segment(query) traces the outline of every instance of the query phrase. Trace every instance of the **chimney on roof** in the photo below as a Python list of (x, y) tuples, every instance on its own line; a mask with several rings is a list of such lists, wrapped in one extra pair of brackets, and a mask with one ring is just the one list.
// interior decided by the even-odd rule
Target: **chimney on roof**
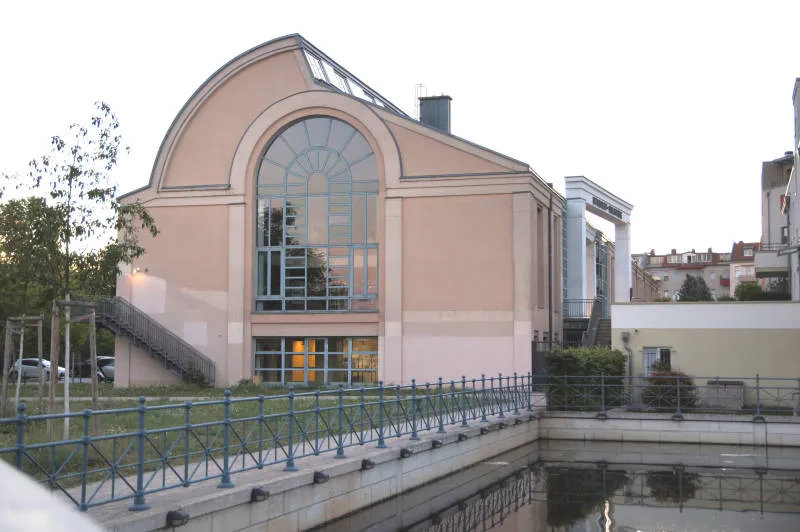
[(420, 106), (420, 122), (426, 125), (450, 134), (450, 109), (452, 97), (445, 95), (440, 96), (428, 96), (419, 98)]
[(708, 249), (708, 253), (712, 253), (712, 249), (710, 246)]
[(653, 249), (650, 250), (650, 255), (653, 256), (655, 255), (655, 250)]
[(671, 251), (671, 254), (674, 255), (676, 254), (676, 250), (674, 247)]
[(696, 252), (694, 248), (692, 248), (691, 252), (694, 253)]

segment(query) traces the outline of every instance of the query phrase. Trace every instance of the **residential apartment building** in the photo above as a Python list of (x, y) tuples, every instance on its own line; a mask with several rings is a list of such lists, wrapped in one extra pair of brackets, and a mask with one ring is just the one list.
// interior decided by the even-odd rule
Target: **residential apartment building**
[(744, 282), (756, 282), (757, 280), (755, 269), (755, 259), (756, 253), (759, 249), (759, 242), (752, 242), (746, 243), (741, 241), (733, 244), (730, 262), (730, 276), (731, 280), (730, 287), (730, 295), (733, 297), (738, 284)]
[(789, 222), (786, 198), (786, 190), (789, 183), (794, 163), (792, 152), (786, 152), (784, 156), (772, 161), (762, 162), (761, 190), (762, 222), (762, 237), (754, 259), (755, 276), (761, 280), (762, 285), (765, 289), (774, 278), (787, 278), (789, 274), (789, 257), (780, 252), (789, 245)]
[(675, 248), (669, 254), (656, 254), (655, 250), (638, 256), (639, 265), (656, 280), (660, 282), (661, 297), (677, 299), (682, 285), (687, 275), (698, 276), (703, 278), (709, 287), (714, 298), (729, 295), (731, 274), (730, 266), (731, 254), (715, 252), (709, 247), (706, 252), (698, 252), (694, 249), (679, 253)]
[(792, 300), (796, 301), (800, 300), (800, 256), (798, 252), (800, 248), (800, 210), (797, 205), (799, 188), (798, 183), (798, 170), (800, 166), (800, 78), (796, 78), (792, 96), (794, 116), (794, 131), (793, 154), (794, 163), (785, 192), (786, 198), (786, 207), (783, 211), (788, 212), (788, 240), (785, 252), (790, 258), (789, 276), (789, 282)]

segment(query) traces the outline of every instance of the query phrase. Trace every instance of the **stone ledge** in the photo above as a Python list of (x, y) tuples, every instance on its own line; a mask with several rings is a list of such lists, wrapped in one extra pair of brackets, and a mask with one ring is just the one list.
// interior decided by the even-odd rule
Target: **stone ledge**
[[(165, 529), (167, 511), (181, 509), (189, 514), (190, 520), (187, 526), (204, 524), (206, 516), (220, 514), (232, 508), (250, 505), (240, 510), (247, 513), (247, 526), (258, 524), (253, 519), (259, 517), (269, 522), (272, 514), (285, 517), (324, 502), (332, 502), (335, 498), (325, 491), (318, 494), (320, 498), (312, 496), (307, 504), (300, 503), (296, 508), (285, 496), (297, 489), (314, 487), (314, 471), (320, 471), (329, 474), (329, 483), (341, 481), (361, 470), (363, 459), (368, 458), (375, 463), (375, 469), (365, 472), (367, 482), (339, 492), (335, 495), (348, 497), (346, 505), (340, 501), (336, 506), (352, 511), (354, 502), (364, 507), (379, 501), (364, 496), (363, 490), (356, 498), (350, 495), (387, 479), (376, 470), (398, 465), (407, 460), (424, 457), (432, 461), (442, 449), (452, 451), (452, 446), (465, 444), (475, 448), (461, 453), (440, 453), (445, 461), (456, 459), (486, 445), (502, 447), (501, 443), (517, 445), (536, 440), (538, 436), (536, 418), (527, 412), (518, 415), (508, 414), (502, 419), (492, 417), (487, 424), (473, 419), (468, 427), (457, 425), (446, 426), (446, 432), (427, 431), (419, 433), (420, 440), (412, 441), (407, 434), (399, 438), (386, 438), (386, 449), (376, 449), (374, 441), (370, 445), (345, 447), (345, 459), (334, 459), (335, 451), (296, 460), (299, 472), (283, 472), (284, 464), (277, 464), (233, 475), (234, 488), (217, 489), (218, 480), (209, 480), (183, 488), (176, 488), (147, 496), (151, 509), (140, 512), (128, 512), (129, 501), (114, 503), (89, 510), (89, 515), (111, 532), (135, 532)], [(271, 495), (263, 502), (250, 503), (251, 490), (255, 487), (263, 487)], [(410, 489), (434, 480), (429, 473), (425, 479), (421, 477), (404, 489)], [(320, 508), (323, 519), (331, 519), (338, 512), (325, 508)], [(402, 448), (412, 449), (412, 456), (405, 460), (399, 455)], [(266, 508), (262, 511), (258, 505), (268, 505), (280, 502), (281, 510)], [(219, 520), (220, 516), (211, 520), (211, 526), (228, 530)], [(442, 448), (433, 448), (433, 440), (442, 441)], [(397, 495), (397, 489), (385, 491), (387, 496)], [(503, 448), (488, 454), (492, 456), (509, 449)], [(472, 464), (464, 464), (451, 470), (455, 471)], [(467, 435), (467, 440), (460, 441), (460, 434)], [(427, 468), (430, 473), (440, 468)], [(491, 436), (492, 442), (487, 441), (486, 436)]]

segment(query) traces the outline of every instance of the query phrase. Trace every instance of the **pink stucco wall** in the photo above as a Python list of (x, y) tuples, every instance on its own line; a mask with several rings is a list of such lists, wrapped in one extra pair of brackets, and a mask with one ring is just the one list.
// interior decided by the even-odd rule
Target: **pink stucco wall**
[[(548, 328), (549, 311), (545, 291), (552, 281), (554, 300), (561, 301), (561, 262), (553, 263), (553, 280), (541, 278), (546, 262), (546, 217), (537, 217), (537, 207), (546, 208), (551, 190), (523, 164), (364, 103), (314, 86), (293, 40), (286, 39), (249, 52), (226, 67), (199, 90), (180, 115), (158, 155), (151, 186), (125, 201), (142, 201), (156, 218), (161, 234), (155, 239), (143, 239), (146, 254), (133, 265), (148, 272), (122, 275), (116, 291), (217, 362), (217, 385), (227, 385), (252, 376), (252, 338), (259, 336), (379, 336), (381, 378), (390, 383), (465, 376), (529, 370), (531, 330)], [(378, 222), (380, 296), (377, 314), (253, 314), (254, 177), (260, 154), (282, 127), (300, 118), (322, 114), (338, 118), (356, 127), (374, 148), (380, 175)], [(117, 384), (124, 386), (172, 379), (157, 364), (120, 340)], [(553, 244), (560, 246), (560, 222), (554, 224)], [(561, 199), (556, 195), (553, 217), (561, 216)], [(560, 331), (560, 314), (555, 314), (554, 325)]]

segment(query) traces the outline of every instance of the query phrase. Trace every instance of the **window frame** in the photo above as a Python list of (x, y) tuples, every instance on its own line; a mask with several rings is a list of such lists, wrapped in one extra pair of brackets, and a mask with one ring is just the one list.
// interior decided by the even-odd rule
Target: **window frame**
[[(663, 357), (666, 351), (667, 358), (670, 365), (670, 369), (671, 371), (673, 366), (674, 348), (667, 346), (651, 346), (647, 347), (644, 347), (642, 351), (643, 355), (643, 372), (645, 377), (650, 377), (652, 373), (651, 367), (655, 363), (663, 360)], [(652, 361), (648, 363), (648, 359), (649, 357)]]
[[(255, 229), (252, 313), (261, 314), (290, 313), (378, 313), (381, 278), (379, 232), (381, 211), (380, 200), (380, 180), (377, 155), (374, 148), (358, 129), (346, 121), (326, 115), (309, 115), (287, 124), (270, 140), (260, 157), (255, 180)], [(324, 270), (324, 295), (310, 293), (309, 261), (315, 250), (325, 250), (319, 268)], [(324, 210), (325, 242), (312, 242), (311, 237), (311, 205), (313, 199), (324, 199)], [(313, 141), (309, 122), (316, 119), (327, 120), (328, 133), (324, 144)], [(294, 156), (285, 163), (268, 159), (271, 149), (282, 142)], [(272, 179), (283, 173), (282, 184), (261, 181), (263, 165), (271, 165), (278, 168)], [(306, 141), (293, 147), (286, 132), (302, 123)], [(322, 164), (317, 154), (317, 163), (322, 169), (315, 168), (311, 158), (317, 152), (329, 152), (340, 160), (329, 167), (328, 158)], [(352, 167), (372, 159), (374, 178), (368, 169), (364, 180), (363, 174), (354, 177)], [(345, 152), (355, 138), (368, 151), (348, 157)], [(325, 191), (310, 189), (311, 176), (320, 175), (325, 179)], [(272, 242), (273, 216), (281, 216), (279, 242)], [(334, 255), (346, 263), (346, 271), (333, 272), (330, 259)], [(345, 212), (333, 212), (332, 205), (342, 207)], [(307, 175), (298, 175), (298, 165), (302, 166)], [(301, 257), (303, 273), (296, 271)], [(288, 265), (289, 257), (295, 258), (295, 266)], [(279, 284), (272, 280), (276, 272), (280, 277)], [(363, 211), (363, 220), (358, 220), (362, 213), (355, 210), (360, 206)], [(356, 225), (363, 234), (353, 235)], [(279, 263), (277, 271), (272, 262), (276, 257)], [(335, 127), (339, 133), (338, 137), (331, 134)], [(292, 205), (296, 209), (294, 213), (288, 212)]]
[[(335, 336), (330, 337), (320, 336), (287, 336), (285, 337), (253, 337), (252, 366), (253, 375), (262, 376), (262, 384), (272, 386), (283, 386), (290, 385), (305, 386), (314, 385), (329, 386), (344, 384), (348, 386), (379, 383), (379, 350), (378, 337), (372, 336), (343, 337)], [(258, 356), (275, 356), (280, 359), (280, 368), (257, 368)], [(354, 359), (358, 356), (375, 356), (375, 368), (354, 367)], [(346, 357), (347, 361), (347, 369), (330, 368), (330, 355)], [(375, 349), (364, 351), (355, 348), (355, 341), (364, 339), (375, 340)], [(259, 349), (259, 340), (279, 340), (280, 350)], [(300, 355), (304, 357), (303, 367), (287, 366), (287, 357)], [(287, 343), (292, 340), (303, 340), (303, 351), (293, 351), (287, 348)], [(353, 382), (353, 372), (361, 374), (374, 374), (374, 380)], [(324, 357), (321, 370), (319, 366), (309, 367), (309, 355)], [(345, 341), (345, 351), (337, 351), (332, 349), (331, 340), (341, 339)], [(288, 373), (303, 370), (303, 381), (287, 380)], [(317, 371), (322, 373), (322, 380), (309, 383), (309, 371)], [(279, 381), (269, 380), (263, 377), (276, 374), (280, 376)], [(337, 376), (346, 375), (346, 380), (330, 379), (331, 375)], [(315, 351), (308, 350), (312, 339), (315, 343)], [(323, 339), (322, 347), (317, 343)]]

